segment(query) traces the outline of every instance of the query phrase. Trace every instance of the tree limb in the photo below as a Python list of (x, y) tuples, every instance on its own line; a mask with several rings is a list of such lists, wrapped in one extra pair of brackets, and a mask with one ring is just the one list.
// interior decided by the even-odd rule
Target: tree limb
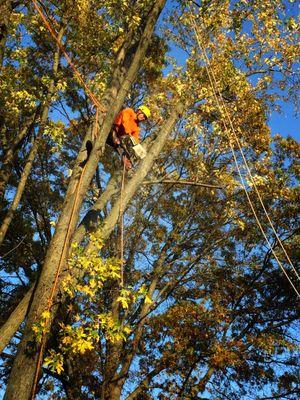
[(215, 185), (197, 182), (181, 180), (157, 180), (153, 181), (146, 181), (142, 182), (142, 186), (143, 185), (165, 184), (184, 185), (186, 185), (197, 186), (209, 188), (224, 189), (224, 187)]

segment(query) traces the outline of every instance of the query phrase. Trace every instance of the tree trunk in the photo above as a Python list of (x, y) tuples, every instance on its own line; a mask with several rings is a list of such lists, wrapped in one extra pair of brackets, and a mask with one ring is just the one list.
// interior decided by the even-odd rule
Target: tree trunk
[(16, 153), (22, 142), (26, 136), (30, 136), (33, 129), (34, 122), (35, 122), (40, 111), (40, 105), (32, 116), (27, 119), (19, 133), (13, 141), (9, 146), (5, 152), (2, 159), (2, 164), (0, 172), (0, 197), (4, 195), (5, 191), (5, 187), (11, 175), (13, 160), (15, 157)]
[(10, 341), (12, 337), (18, 329), (21, 324), (25, 318), (32, 295), (34, 289), (34, 285), (32, 285), (25, 295), (14, 310), (10, 315), (8, 319), (5, 323), (1, 328), (0, 333), (0, 355)]
[(16, 193), (11, 205), (1, 225), (0, 230), (0, 245), (3, 243), (5, 236), (19, 204), (25, 188), (26, 183), (32, 167), (35, 158), (38, 151), (40, 140), (42, 133), (40, 129), (38, 136), (34, 139), (23, 171), (21, 177), (20, 181), (18, 185)]
[[(152, 168), (153, 163), (159, 154), (165, 143), (178, 117), (182, 113), (184, 106), (180, 104), (172, 113), (161, 129), (156, 140), (150, 148), (147, 156), (137, 170), (134, 176), (126, 185), (124, 191), (124, 210), (135, 193), (144, 178)], [(73, 242), (80, 243), (86, 233), (93, 227), (97, 226), (98, 216), (101, 210), (113, 194), (117, 193), (119, 189), (118, 182), (121, 174), (117, 173), (112, 178), (105, 191), (100, 197), (91, 210), (87, 214), (76, 231), (73, 238)], [(23, 313), (19, 312), (16, 316), (12, 314), (0, 330), (0, 336), (6, 332), (2, 345), (0, 348), (1, 352), (15, 333), (14, 326), (20, 326), (25, 317), (29, 303), (30, 296), (25, 295), (18, 307)], [(104, 227), (102, 235), (104, 241), (108, 238), (113, 230), (118, 220), (119, 212), (119, 202), (116, 202), (111, 212), (104, 221)], [(15, 325), (12, 325), (11, 318), (19, 318), (14, 321)], [(127, 196), (130, 192), (130, 197)]]
[[(30, 398), (33, 387), (38, 355), (35, 342), (35, 338), (32, 329), (33, 324), (41, 319), (41, 314), (48, 308), (49, 298), (55, 277), (59, 274), (68, 253), (71, 241), (71, 237), (77, 224), (80, 208), (93, 176), (115, 116), (120, 109), (136, 75), (141, 61), (150, 42), (157, 19), (165, 3), (165, 0), (158, 0), (154, 4), (147, 20), (135, 53), (129, 48), (127, 57), (125, 57), (121, 76), (114, 80), (114, 90), (118, 97), (110, 99), (110, 106), (98, 137), (82, 170), (82, 153), (78, 155), (75, 167), (68, 188), (62, 213), (57, 224), (56, 230), (47, 253), (43, 267), (30, 309), (22, 340), (19, 345), (18, 351), (12, 369), (4, 399), (9, 400), (26, 400)], [(77, 185), (80, 180), (81, 185)]]
[[(117, 171), (112, 177), (105, 190), (93, 206), (91, 210), (89, 210), (81, 222), (74, 235), (73, 239), (73, 243), (80, 243), (83, 239), (87, 232), (92, 231), (97, 225), (99, 218), (99, 214), (111, 197), (119, 191), (119, 184), (121, 173)], [(14, 311), (10, 315), (6, 322), (0, 327), (0, 355), (8, 344), (20, 325), (24, 320), (27, 313), (33, 291), (33, 286), (23, 297)], [(35, 286), (36, 282), (32, 285)]]
[(5, 48), (6, 41), (7, 37), (8, 27), (10, 21), (10, 17), (13, 9), (13, 1), (11, 0), (4, 0), (0, 6), (0, 68), (2, 67), (3, 63)]

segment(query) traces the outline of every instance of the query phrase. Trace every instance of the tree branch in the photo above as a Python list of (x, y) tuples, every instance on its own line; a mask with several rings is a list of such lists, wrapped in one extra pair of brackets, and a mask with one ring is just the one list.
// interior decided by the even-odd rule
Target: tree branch
[(145, 181), (141, 184), (144, 185), (163, 184), (185, 185), (205, 187), (208, 188), (224, 189), (224, 187), (210, 184), (203, 183), (190, 181), (180, 180), (158, 180), (154, 181)]

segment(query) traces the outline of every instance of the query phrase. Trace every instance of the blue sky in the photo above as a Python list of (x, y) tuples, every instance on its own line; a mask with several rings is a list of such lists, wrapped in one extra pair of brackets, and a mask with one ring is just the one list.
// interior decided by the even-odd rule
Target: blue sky
[(299, 118), (295, 114), (295, 112), (292, 105), (288, 103), (282, 103), (282, 113), (273, 112), (269, 120), (269, 124), (271, 128), (272, 134), (280, 133), (283, 136), (290, 136), (294, 138), (298, 141), (300, 141), (300, 122)]

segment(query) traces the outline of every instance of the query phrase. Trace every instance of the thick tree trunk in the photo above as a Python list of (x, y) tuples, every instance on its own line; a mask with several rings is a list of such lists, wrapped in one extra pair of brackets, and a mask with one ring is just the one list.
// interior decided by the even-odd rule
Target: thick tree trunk
[[(175, 124), (184, 107), (183, 105), (179, 105), (172, 113), (161, 129), (156, 140), (150, 148), (147, 156), (138, 168), (133, 178), (126, 184), (124, 192), (124, 210), (133, 196), (138, 189), (145, 176), (149, 173), (155, 160), (158, 156)], [(76, 231), (73, 237), (73, 242), (80, 243), (87, 232), (96, 227), (100, 212), (112, 195), (117, 193), (119, 189), (119, 182), (120, 174), (116, 173), (112, 178), (105, 191), (100, 197), (91, 210), (87, 214)], [(3, 331), (3, 340), (0, 347), (1, 352), (9, 342), (15, 332), (13, 329), (21, 324), (25, 317), (31, 296), (25, 295), (18, 307), (22, 312), (17, 313), (16, 316), (12, 314), (0, 330), (0, 337)], [(116, 225), (119, 215), (119, 201), (117, 201), (111, 212), (104, 221), (104, 227), (102, 236), (105, 241), (108, 238)], [(12, 317), (15, 325), (10, 322)]]
[[(120, 77), (114, 80), (114, 88), (117, 98), (111, 98), (106, 118), (101, 128), (100, 135), (96, 141), (83, 170), (82, 166), (82, 153), (78, 156), (75, 168), (68, 188), (62, 213), (57, 224), (57, 228), (48, 250), (41, 274), (30, 309), (22, 340), (19, 346), (7, 387), (4, 400), (26, 400), (31, 397), (38, 355), (35, 343), (35, 339), (32, 329), (33, 324), (41, 319), (41, 315), (48, 307), (50, 293), (56, 275), (64, 263), (69, 250), (72, 235), (77, 223), (80, 208), (94, 174), (106, 140), (112, 125), (114, 117), (120, 109), (136, 75), (141, 61), (150, 42), (157, 19), (165, 3), (165, 0), (158, 0), (153, 5), (137, 48), (133, 55), (129, 48), (128, 55), (124, 61), (124, 68)], [(77, 185), (80, 180), (81, 186)]]
[[(115, 194), (119, 191), (121, 173), (117, 171), (112, 177), (106, 188), (94, 205), (91, 210), (89, 210), (74, 234), (73, 243), (80, 243), (88, 232), (89, 232), (96, 228), (99, 221), (99, 216), (100, 212), (111, 198)], [(10, 315), (6, 322), (0, 327), (0, 355), (8, 344), (20, 325), (24, 320), (27, 313), (33, 291), (33, 286), (23, 297), (14, 311)]]

